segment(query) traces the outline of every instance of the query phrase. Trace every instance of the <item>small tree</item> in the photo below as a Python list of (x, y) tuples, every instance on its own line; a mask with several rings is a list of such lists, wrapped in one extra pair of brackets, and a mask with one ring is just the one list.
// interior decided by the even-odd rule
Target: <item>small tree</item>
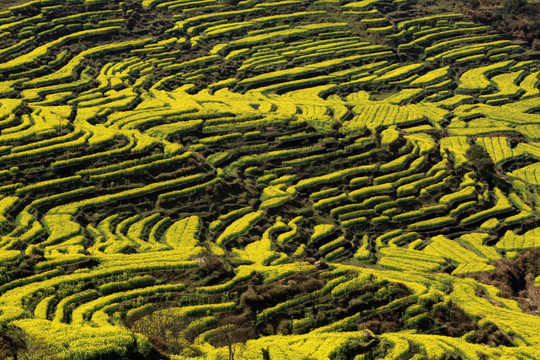
[(466, 155), (469, 160), (476, 169), (480, 178), (485, 179), (488, 183), (492, 184), (494, 176), (496, 172), (495, 165), (493, 161), (485, 149), (481, 146), (477, 144), (472, 144), (467, 151)]
[(18, 360), (20, 354), (26, 352), (27, 348), (27, 343), (25, 334), (23, 330), (16, 326), (11, 324), (0, 323), (0, 359), (7, 359), (11, 358), (14, 360)]
[(219, 328), (219, 332), (214, 336), (212, 338), (213, 345), (222, 346), (227, 346), (229, 354), (228, 360), (234, 360), (238, 343), (244, 343), (256, 334), (256, 330), (251, 320), (250, 320), (244, 315), (227, 315), (219, 320), (219, 324), (225, 324)]
[(227, 325), (220, 328), (220, 331), (216, 337), (216, 339), (222, 343), (227, 346), (229, 354), (228, 360), (234, 360), (236, 350), (236, 346), (238, 342), (234, 333), (235, 329), (234, 330), (234, 325)]
[(160, 358), (164, 358), (171, 354), (177, 354), (185, 356), (198, 356), (202, 355), (197, 347), (185, 339), (184, 331), (189, 323), (189, 319), (183, 316), (176, 315), (173, 313), (163, 313), (155, 312), (135, 321), (131, 324), (130, 329), (145, 336), (159, 353)]
[(269, 349), (268, 347), (266, 348), (261, 348), (263, 360), (271, 360)]
[(521, 12), (523, 12), (524, 8), (526, 7), (528, 3), (527, 0), (506, 0), (504, 1), (503, 2), (503, 8), (505, 13), (515, 15)]

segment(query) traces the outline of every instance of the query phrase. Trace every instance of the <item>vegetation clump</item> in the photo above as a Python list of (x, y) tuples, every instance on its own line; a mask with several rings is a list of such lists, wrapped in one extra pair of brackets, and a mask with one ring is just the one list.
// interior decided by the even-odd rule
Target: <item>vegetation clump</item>
[(458, 359), (538, 358), (540, 290), (540, 63), (538, 59), (538, 3), (518, 0), (473, 0), (455, 3), (426, 0), (242, 0), (126, 0), (41, 0), (0, 2), (0, 350), (0, 358), (13, 360), (186, 359)]

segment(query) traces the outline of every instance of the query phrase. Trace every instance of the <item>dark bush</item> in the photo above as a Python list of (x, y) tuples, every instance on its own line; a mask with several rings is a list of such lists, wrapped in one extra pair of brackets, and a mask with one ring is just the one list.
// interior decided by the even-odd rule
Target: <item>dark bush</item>
[(469, 160), (476, 169), (480, 178), (484, 180), (490, 184), (493, 184), (494, 178), (496, 176), (495, 165), (493, 161), (485, 149), (481, 146), (477, 144), (472, 144), (467, 151), (466, 155)]

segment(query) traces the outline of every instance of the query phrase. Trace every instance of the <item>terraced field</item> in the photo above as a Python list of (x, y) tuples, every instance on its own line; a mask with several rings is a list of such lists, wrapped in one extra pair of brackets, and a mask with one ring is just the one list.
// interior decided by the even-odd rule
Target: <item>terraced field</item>
[(36, 0), (0, 11), (0, 335), (17, 332), (26, 346), (18, 347), (1, 336), (0, 355), (10, 359), (193, 359), (540, 359), (540, 277), (526, 278), (531, 312), (478, 277), (495, 271), (503, 259), (515, 259), (529, 249), (540, 248), (540, 60), (525, 47), (483, 25), (471, 22), (459, 13), (429, 13), (413, 0), (293, 0), (277, 1), (171, 0)]

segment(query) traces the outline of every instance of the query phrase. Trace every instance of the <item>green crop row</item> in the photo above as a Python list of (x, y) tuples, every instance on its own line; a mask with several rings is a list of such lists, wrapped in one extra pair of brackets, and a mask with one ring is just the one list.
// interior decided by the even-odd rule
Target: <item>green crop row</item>
[(415, 46), (420, 46), (425, 43), (429, 43), (442, 38), (449, 37), (453, 37), (457, 35), (468, 34), (481, 31), (489, 30), (491, 26), (479, 26), (467, 28), (452, 29), (450, 30), (442, 31), (426, 35), (415, 39), (408, 43), (398, 45), (398, 49), (407, 49), (411, 48)]
[(476, 191), (474, 186), (467, 186), (456, 192), (442, 196), (439, 200), (440, 204), (452, 205), (458, 202), (462, 202), (463, 201), (472, 199), (476, 197)]
[(425, 230), (438, 227), (446, 226), (454, 223), (455, 221), (454, 217), (448, 216), (441, 216), (443, 217), (439, 217), (435, 218), (414, 223), (409, 225), (407, 229), (415, 231), (418, 230)]
[(317, 298), (321, 296), (331, 292), (333, 288), (347, 280), (346, 276), (341, 276), (327, 282), (327, 283), (322, 289), (314, 291), (305, 295), (301, 296), (282, 302), (275, 306), (270, 308), (267, 308), (257, 314), (257, 320), (259, 321), (267, 319), (272, 317), (273, 315), (283, 311), (289, 308), (297, 306)]
[(458, 13), (450, 13), (446, 14), (439, 14), (422, 17), (417, 17), (413, 19), (400, 22), (398, 25), (398, 30), (401, 30), (411, 26), (417, 25), (426, 22), (430, 22), (442, 20), (461, 19), (463, 18), (463, 15)]
[(292, 240), (296, 237), (300, 229), (299, 226), (303, 219), (303, 216), (299, 216), (289, 221), (287, 225), (292, 229), (290, 231), (282, 233), (277, 237), (277, 243), (281, 245), (283, 245)]
[(90, 176), (90, 181), (107, 181), (116, 178), (121, 178), (129, 176), (149, 170), (158, 167), (163, 167), (171, 165), (188, 159), (192, 156), (192, 152), (185, 152), (185, 153), (168, 158), (157, 160), (143, 164), (130, 167), (126, 166), (119, 170), (104, 173)]
[(230, 224), (216, 240), (216, 245), (222, 245), (227, 242), (232, 240), (240, 236), (246, 232), (257, 222), (262, 219), (265, 213), (259, 210), (260, 211), (251, 212), (234, 221), (234, 222)]
[(446, 176), (447, 172), (446, 170), (439, 170), (435, 175), (426, 177), (422, 177), (422, 178), (413, 182), (403, 185), (402, 185), (397, 188), (397, 193), (399, 197), (412, 194), (421, 190), (425, 187), (443, 179)]
[(177, 197), (190, 196), (198, 192), (203, 190), (208, 187), (211, 187), (221, 182), (221, 169), (217, 168), (217, 177), (214, 178), (206, 182), (202, 183), (189, 187), (184, 188), (180, 190), (171, 191), (159, 194), (157, 199), (168, 199)]
[(99, 292), (93, 289), (88, 290), (79, 292), (65, 297), (60, 300), (56, 306), (56, 309), (54, 315), (53, 321), (58, 323), (60, 322), (64, 322), (66, 315), (66, 309), (70, 304), (84, 301), (99, 297)]
[(174, 248), (184, 247), (189, 248), (196, 246), (197, 242), (198, 242), (197, 237), (199, 231), (200, 223), (198, 216), (190, 216), (174, 223), (167, 231), (164, 236), (165, 242)]
[(497, 71), (501, 71), (506, 69), (515, 62), (511, 60), (508, 60), (481, 67), (474, 68), (467, 71), (461, 75), (458, 90), (465, 92), (475, 92), (487, 89), (491, 86), (491, 82), (487, 78), (486, 76), (493, 72)]
[(56, 188), (62, 186), (70, 186), (81, 182), (81, 175), (72, 176), (58, 179), (44, 181), (31, 184), (20, 188), (16, 190), (16, 195), (21, 195), (32, 192), (46, 192), (51, 190), (51, 188)]
[(495, 195), (497, 202), (494, 207), (486, 210), (480, 211), (461, 220), (459, 224), (466, 225), (478, 221), (482, 219), (494, 216), (510, 211), (514, 208), (503, 193), (497, 187), (495, 190)]
[(516, 250), (521, 250), (531, 248), (540, 248), (540, 237), (538, 233), (537, 228), (529, 231), (522, 235), (516, 235), (512, 230), (508, 230), (501, 239), (495, 246), (498, 249), (509, 251)]
[(254, 164), (264, 163), (273, 160), (278, 159), (282, 160), (283, 159), (305, 154), (315, 152), (322, 150), (321, 145), (317, 144), (316, 145), (308, 146), (300, 148), (296, 148), (283, 150), (278, 150), (267, 152), (262, 154), (254, 155), (247, 155), (243, 156), (239, 159), (227, 166), (227, 168), (233, 168), (243, 166), (248, 166)]
[(362, 217), (357, 217), (349, 220), (341, 221), (340, 224), (342, 226), (345, 228), (353, 226), (362, 225), (367, 224), (367, 219), (368, 218), (360, 216)]
[(33, 144), (32, 147), (36, 146), (45, 145), (45, 146), (23, 151), (17, 152), (14, 150), (20, 150), (20, 148), (16, 149), (12, 149), (12, 153), (1, 157), (0, 159), (4, 161), (24, 161), (29, 158), (35, 157), (46, 156), (46, 154), (63, 152), (69, 150), (74, 150), (85, 146), (88, 140), (93, 135), (89, 132), (83, 130), (74, 132), (61, 137), (64, 138), (71, 138), (75, 137), (75, 139), (70, 141), (60, 142), (61, 141), (60, 137)]
[(140, 289), (135, 289), (103, 296), (91, 301), (85, 303), (75, 308), (72, 314), (72, 323), (78, 325), (83, 325), (85, 322), (85, 318), (89, 316), (92, 313), (107, 305), (117, 302), (140, 297), (155, 295), (160, 293), (177, 292), (185, 289), (185, 285), (181, 284), (168, 284), (164, 285), (156, 285), (147, 287)]
[(318, 250), (322, 253), (327, 252), (337, 247), (344, 245), (347, 241), (345, 237), (341, 236), (336, 239), (324, 244), (325, 245), (320, 246)]
[(348, 197), (352, 200), (357, 200), (363, 198), (374, 196), (382, 194), (394, 192), (394, 187), (389, 183), (382, 184), (369, 186), (356, 190), (349, 192)]

